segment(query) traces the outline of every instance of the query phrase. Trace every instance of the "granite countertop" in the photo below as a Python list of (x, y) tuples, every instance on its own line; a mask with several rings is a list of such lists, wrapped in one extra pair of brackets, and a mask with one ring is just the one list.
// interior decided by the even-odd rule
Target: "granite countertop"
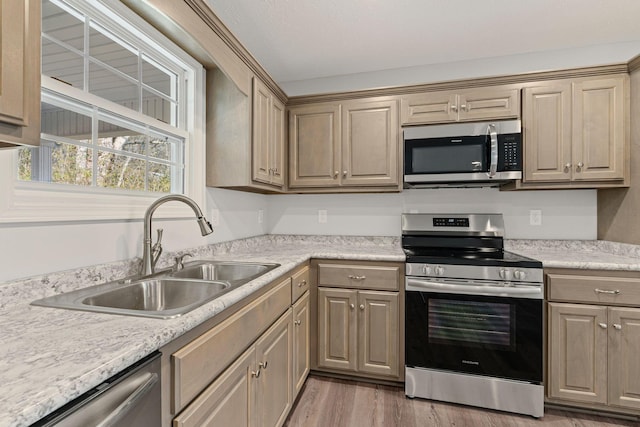
[[(111, 280), (109, 267), (61, 273), (0, 286), (0, 329), (2, 333), (2, 345), (0, 349), (0, 427), (27, 426), (208, 319), (311, 258), (323, 258), (404, 262), (404, 256), (398, 238), (308, 238), (280, 236), (276, 238), (260, 237), (198, 249), (193, 257), (280, 263), (280, 267), (182, 316), (172, 319), (155, 319), (31, 306), (30, 301), (67, 290)], [(127, 271), (129, 266), (119, 265)]]
[[(196, 258), (272, 262), (282, 264), (278, 268), (178, 318), (162, 320), (31, 306), (30, 302), (36, 299), (127, 276), (137, 271), (140, 260), (135, 260), (62, 272), (0, 285), (0, 326), (3, 344), (0, 348), (0, 427), (16, 427), (29, 425), (118, 372), (246, 297), (311, 258), (321, 258), (403, 262), (405, 258), (398, 237), (285, 236), (267, 235), (227, 242), (189, 250)], [(640, 271), (640, 246), (597, 241), (505, 240), (505, 249), (542, 261), (546, 267)], [(164, 267), (161, 259), (158, 268)]]

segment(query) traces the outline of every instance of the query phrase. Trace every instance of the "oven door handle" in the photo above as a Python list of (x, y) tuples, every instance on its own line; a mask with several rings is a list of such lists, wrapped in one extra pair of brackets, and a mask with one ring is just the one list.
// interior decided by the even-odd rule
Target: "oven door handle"
[(466, 283), (462, 284), (436, 282), (423, 279), (410, 278), (406, 278), (405, 291), (434, 292), (440, 292), (461, 294), (484, 295), (491, 295), (509, 297), (517, 297), (539, 299), (543, 298), (543, 291), (542, 287), (532, 286), (521, 286), (517, 287), (509, 286), (474, 285)]

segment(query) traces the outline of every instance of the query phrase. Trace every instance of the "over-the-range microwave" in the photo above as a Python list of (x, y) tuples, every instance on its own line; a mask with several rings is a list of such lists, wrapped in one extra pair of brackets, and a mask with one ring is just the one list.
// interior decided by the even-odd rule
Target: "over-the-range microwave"
[(522, 144), (520, 120), (504, 120), (500, 121), (462, 123), (409, 127), (404, 129), (404, 184), (405, 188), (496, 186), (511, 180), (522, 179)]

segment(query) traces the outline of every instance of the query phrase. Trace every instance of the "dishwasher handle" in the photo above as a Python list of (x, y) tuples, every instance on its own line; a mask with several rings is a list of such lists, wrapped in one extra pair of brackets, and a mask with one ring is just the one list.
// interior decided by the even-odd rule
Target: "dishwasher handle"
[(147, 373), (147, 379), (137, 388), (119, 405), (99, 423), (96, 427), (109, 427), (113, 426), (121, 419), (144, 397), (150, 392), (159, 379), (158, 374), (154, 373)]

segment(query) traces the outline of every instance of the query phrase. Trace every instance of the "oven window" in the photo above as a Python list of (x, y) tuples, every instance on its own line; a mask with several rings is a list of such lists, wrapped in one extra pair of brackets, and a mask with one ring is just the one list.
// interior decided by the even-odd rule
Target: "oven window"
[(460, 300), (429, 298), (428, 303), (428, 338), (430, 343), (499, 349), (513, 351), (515, 347), (515, 306), (507, 303), (469, 301)]

